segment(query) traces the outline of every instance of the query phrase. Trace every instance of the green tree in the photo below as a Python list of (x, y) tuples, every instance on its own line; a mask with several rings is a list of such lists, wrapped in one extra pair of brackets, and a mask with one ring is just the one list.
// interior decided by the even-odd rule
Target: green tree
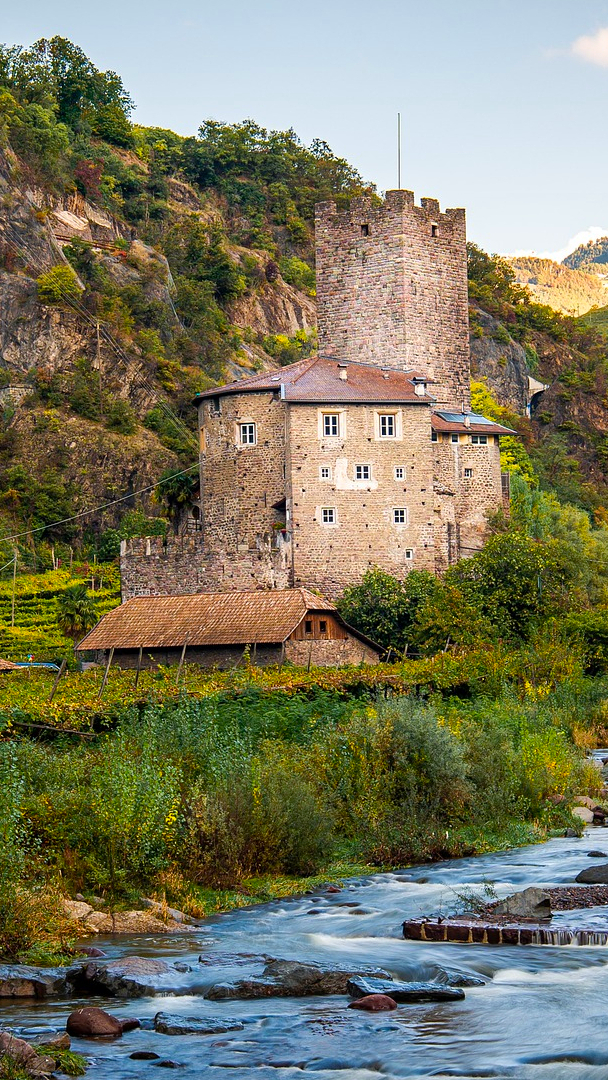
[(37, 279), (38, 298), (42, 303), (53, 304), (66, 300), (78, 298), (81, 291), (78, 281), (71, 267), (67, 265), (57, 265), (40, 275)]
[(154, 500), (163, 507), (168, 518), (172, 523), (176, 532), (184, 511), (192, 502), (198, 489), (198, 477), (194, 471), (187, 473), (176, 473), (172, 470), (168, 470), (162, 475), (154, 492)]
[(337, 605), (344, 620), (387, 650), (402, 653), (411, 641), (411, 632), (419, 607), (437, 590), (437, 582), (433, 575), (425, 571), (410, 571), (404, 583), (377, 567), (366, 572), (360, 584), (347, 587)]
[(58, 624), (63, 632), (76, 641), (97, 623), (97, 613), (94, 599), (85, 585), (79, 584), (68, 589), (58, 598), (57, 613)]

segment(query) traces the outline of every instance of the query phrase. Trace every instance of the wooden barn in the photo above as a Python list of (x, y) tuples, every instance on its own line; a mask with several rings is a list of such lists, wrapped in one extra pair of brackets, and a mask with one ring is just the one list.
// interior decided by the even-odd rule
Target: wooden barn
[(75, 648), (81, 659), (87, 654), (100, 663), (112, 662), (124, 668), (151, 667), (188, 662), (208, 667), (229, 668), (241, 662), (247, 653), (252, 663), (266, 665), (288, 661), (301, 666), (335, 666), (378, 663), (382, 649), (345, 623), (332, 603), (304, 588), (242, 592), (206, 593), (178, 596), (138, 596), (128, 600), (104, 616)]

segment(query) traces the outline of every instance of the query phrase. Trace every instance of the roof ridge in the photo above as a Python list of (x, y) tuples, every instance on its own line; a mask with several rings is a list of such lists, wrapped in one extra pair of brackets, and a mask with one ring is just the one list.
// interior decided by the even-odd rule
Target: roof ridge
[[(320, 358), (317, 354), (316, 356), (305, 358), (301, 362), (295, 362), (304, 364), (304, 360), (309, 361), (307, 367), (302, 366), (302, 368), (292, 380), (290, 380), (292, 386), (306, 373), (319, 362)], [(295, 368), (295, 365), (291, 366)]]

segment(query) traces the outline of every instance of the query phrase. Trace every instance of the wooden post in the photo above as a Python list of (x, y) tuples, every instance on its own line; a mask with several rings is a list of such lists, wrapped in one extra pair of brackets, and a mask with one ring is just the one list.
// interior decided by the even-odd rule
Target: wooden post
[(134, 687), (136, 689), (138, 684), (141, 668), (142, 662), (143, 648), (144, 647), (140, 646), (139, 650)]
[(186, 634), (181, 654), (176, 677), (176, 686), (178, 686), (183, 665), (189, 636), (189, 630)]
[(14, 627), (15, 623), (15, 603), (16, 583), (17, 561), (18, 556), (17, 553), (17, 547), (14, 550), (13, 570), (12, 589), (11, 619), (11, 627)]
[(67, 663), (65, 656), (61, 663), (59, 670), (56, 675), (52, 689), (49, 698), (49, 705), (52, 701), (54, 696), (59, 682), (65, 670)]
[(312, 656), (313, 643), (313, 639), (311, 638), (309, 646), (309, 650), (307, 668), (307, 672), (310, 672)]
[(98, 696), (98, 700), (101, 698), (105, 689), (108, 677), (110, 667), (113, 659), (114, 651), (114, 647), (111, 647), (99, 692)]

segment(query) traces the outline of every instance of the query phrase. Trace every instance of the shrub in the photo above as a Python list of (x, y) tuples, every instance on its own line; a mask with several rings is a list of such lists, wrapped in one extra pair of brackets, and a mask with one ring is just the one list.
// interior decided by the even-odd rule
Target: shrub
[(127, 401), (119, 398), (111, 402), (106, 412), (106, 425), (109, 430), (119, 432), (120, 434), (129, 435), (134, 434), (137, 429), (137, 422), (133, 410)]
[(41, 302), (47, 304), (52, 304), (71, 299), (76, 299), (80, 294), (81, 288), (72, 269), (66, 265), (56, 265), (37, 278), (37, 285), (38, 297)]

